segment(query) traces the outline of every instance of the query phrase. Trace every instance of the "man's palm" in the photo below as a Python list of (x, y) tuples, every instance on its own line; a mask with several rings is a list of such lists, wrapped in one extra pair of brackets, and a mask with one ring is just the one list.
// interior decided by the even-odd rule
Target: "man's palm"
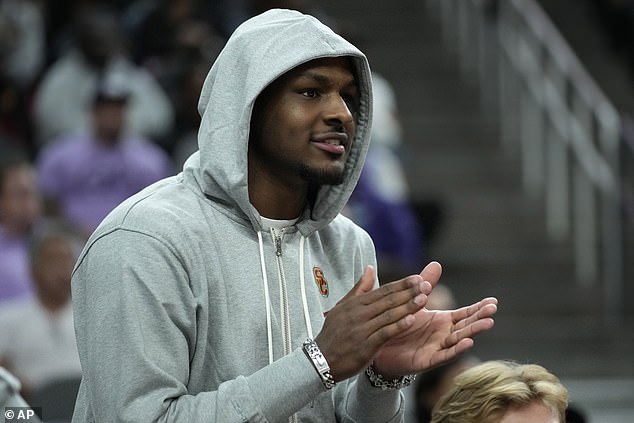
[(384, 344), (374, 358), (374, 364), (384, 375), (401, 375), (425, 371), (444, 363), (472, 347), (474, 336), (493, 327), (493, 321), (491, 317), (497, 310), (497, 300), (493, 298), (486, 298), (472, 305), (455, 310), (428, 310), (424, 308), (415, 314), (415, 323), (408, 329)]

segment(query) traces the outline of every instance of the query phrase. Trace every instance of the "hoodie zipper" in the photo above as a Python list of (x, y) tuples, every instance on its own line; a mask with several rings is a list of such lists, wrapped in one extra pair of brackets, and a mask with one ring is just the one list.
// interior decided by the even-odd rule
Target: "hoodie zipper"
[[(280, 289), (280, 297), (281, 317), (284, 353), (286, 356), (292, 352), (290, 325), (290, 317), (286, 279), (283, 266), (282, 251), (282, 238), (286, 228), (281, 228), (278, 233), (273, 226), (270, 230), (274, 243), (278, 273), (278, 277)], [(294, 414), (289, 417), (289, 423), (298, 423), (298, 418), (297, 414)], [(314, 408), (314, 402), (312, 400), (309, 407)]]
[(290, 325), (290, 317), (288, 299), (287, 284), (282, 261), (282, 238), (285, 232), (284, 228), (280, 229), (278, 233), (275, 228), (271, 228), (271, 233), (274, 241), (276, 254), (280, 292), (280, 308), (282, 328), (284, 355), (289, 355), (292, 351)]

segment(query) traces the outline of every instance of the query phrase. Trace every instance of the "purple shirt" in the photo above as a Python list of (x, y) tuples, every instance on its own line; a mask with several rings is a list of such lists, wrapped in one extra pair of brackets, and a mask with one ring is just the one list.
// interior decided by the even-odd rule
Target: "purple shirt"
[(20, 299), (32, 296), (34, 292), (30, 271), (27, 237), (8, 237), (3, 229), (0, 226), (0, 304), (6, 301)]
[(91, 232), (111, 210), (124, 200), (152, 183), (169, 175), (172, 170), (170, 160), (166, 153), (155, 144), (139, 138), (126, 138), (116, 145), (110, 146), (100, 145), (86, 134), (63, 137), (54, 141), (41, 152), (37, 165), (39, 183), (44, 196), (58, 201), (65, 216), (86, 231)]

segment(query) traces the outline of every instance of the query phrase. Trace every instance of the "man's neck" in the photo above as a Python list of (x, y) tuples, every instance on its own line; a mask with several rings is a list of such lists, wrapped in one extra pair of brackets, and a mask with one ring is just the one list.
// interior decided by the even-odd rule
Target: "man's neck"
[(261, 215), (271, 219), (284, 220), (289, 220), (298, 218), (305, 208), (308, 202), (308, 190), (307, 185), (295, 186), (291, 186), (283, 183), (277, 180), (271, 180), (264, 177), (255, 177), (249, 177), (249, 198), (251, 203)]

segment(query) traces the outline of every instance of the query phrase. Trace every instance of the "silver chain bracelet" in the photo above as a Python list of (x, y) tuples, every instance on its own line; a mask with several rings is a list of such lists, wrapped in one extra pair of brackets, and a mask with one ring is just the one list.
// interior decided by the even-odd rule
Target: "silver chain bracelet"
[(330, 368), (326, 360), (315, 341), (311, 339), (307, 339), (303, 344), (303, 349), (306, 355), (310, 360), (321, 379), (323, 384), (326, 389), (331, 389), (336, 385), (334, 378), (330, 372)]
[(382, 390), (396, 390), (401, 389), (408, 386), (415, 380), (416, 376), (415, 374), (406, 375), (392, 380), (385, 380), (381, 374), (377, 372), (373, 364), (371, 364), (366, 370), (365, 372), (372, 386), (378, 388)]

